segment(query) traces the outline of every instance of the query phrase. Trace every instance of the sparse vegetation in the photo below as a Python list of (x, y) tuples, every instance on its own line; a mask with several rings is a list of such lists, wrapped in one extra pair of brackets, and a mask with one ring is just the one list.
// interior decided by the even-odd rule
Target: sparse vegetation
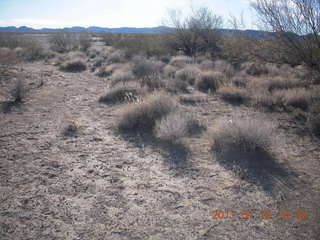
[(230, 86), (226, 87), (223, 87), (218, 90), (218, 93), (219, 95), (223, 100), (232, 104), (241, 104), (246, 102), (249, 98), (247, 90), (242, 89)]
[(125, 86), (121, 86), (114, 88), (110, 89), (104, 96), (100, 97), (99, 102), (109, 104), (121, 103), (128, 102), (134, 102), (138, 100), (144, 92), (140, 88), (136, 86), (132, 86), (124, 85)]

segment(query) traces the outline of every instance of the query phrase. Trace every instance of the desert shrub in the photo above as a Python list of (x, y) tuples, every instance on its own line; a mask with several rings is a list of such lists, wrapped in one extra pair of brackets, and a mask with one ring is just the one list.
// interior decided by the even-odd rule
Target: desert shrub
[(289, 106), (295, 108), (299, 108), (303, 110), (308, 110), (311, 100), (311, 92), (305, 89), (295, 88), (296, 89), (291, 89), (283, 91), (281, 91), (277, 94), (281, 94), (283, 96), (284, 104), (285, 106)]
[(107, 71), (114, 71), (111, 77), (111, 86), (113, 86), (119, 83), (125, 84), (126, 83), (135, 80), (133, 73), (130, 70), (126, 69), (118, 69), (114, 70), (106, 68), (109, 70)]
[(205, 97), (204, 96), (194, 95), (184, 95), (179, 97), (179, 101), (183, 104), (193, 105), (207, 101)]
[(200, 69), (204, 71), (209, 71), (214, 69), (215, 65), (216, 64), (212, 61), (207, 59), (203, 61), (200, 63)]
[(218, 60), (214, 62), (214, 69), (217, 71), (224, 73), (227, 78), (230, 79), (234, 76), (235, 72), (235, 70), (233, 66), (229, 63), (223, 60)]
[(137, 58), (133, 60), (133, 64), (132, 71), (135, 77), (141, 81), (142, 86), (147, 86), (152, 89), (158, 88), (162, 86), (162, 84), (160, 80), (160, 72), (161, 74), (163, 64), (158, 62), (143, 58)]
[(308, 114), (308, 126), (312, 134), (318, 137), (320, 137), (320, 106), (319, 102), (316, 102), (311, 108)]
[(13, 101), (15, 104), (19, 104), (22, 103), (24, 96), (25, 98), (26, 88), (23, 81), (20, 79), (18, 79), (14, 84), (14, 85), (10, 91), (10, 93), (13, 99)]
[(227, 87), (223, 87), (218, 90), (218, 93), (221, 98), (225, 101), (234, 104), (241, 104), (247, 102), (249, 99), (249, 95), (247, 91), (247, 90), (237, 88), (235, 87), (229, 86)]
[(183, 137), (188, 136), (199, 133), (205, 129), (206, 129), (206, 127), (196, 119), (190, 115), (185, 114), (180, 111), (176, 111), (178, 112), (173, 112), (169, 114), (165, 117), (160, 120), (159, 119), (156, 123), (155, 131), (154, 132), (157, 137), (163, 140), (170, 141), (174, 141), (178, 140)]
[(199, 78), (201, 74), (201, 72), (199, 68), (195, 66), (189, 65), (191, 66), (187, 66), (176, 72), (176, 78), (181, 80), (186, 81), (190, 84), (193, 85)]
[(75, 49), (77, 44), (77, 42), (74, 36), (74, 34), (66, 33), (57, 33), (50, 35), (49, 39), (50, 47), (53, 51), (60, 53), (62, 53), (70, 51)]
[(86, 34), (80, 34), (79, 39), (79, 50), (86, 52), (91, 46), (91, 36)]
[(265, 75), (269, 73), (268, 69), (265, 64), (257, 62), (246, 62), (241, 65), (241, 69), (245, 71), (248, 75), (255, 76)]
[(181, 55), (182, 56), (176, 56), (172, 57), (170, 61), (170, 65), (180, 68), (184, 67), (188, 64), (192, 64), (194, 63), (194, 59), (190, 57)]
[(246, 88), (248, 85), (248, 77), (244, 75), (240, 75), (240, 74), (235, 76), (231, 79), (231, 83), (235, 86), (239, 88)]
[(135, 86), (131, 86), (125, 85), (127, 86), (122, 86), (110, 89), (105, 95), (99, 98), (99, 102), (109, 104), (121, 103), (126, 102), (133, 102), (138, 100), (139, 98), (143, 93), (143, 92), (140, 87)]
[(209, 72), (200, 73), (202, 74), (196, 84), (198, 89), (201, 91), (206, 92), (214, 92), (219, 88), (225, 83), (226, 79), (225, 75), (220, 72), (209, 71)]
[(273, 123), (264, 120), (264, 119), (256, 117), (242, 117), (236, 116), (231, 119), (221, 119), (217, 126), (217, 131), (214, 137), (214, 142), (213, 149), (219, 153), (231, 152), (235, 151), (236, 152), (248, 153), (249, 152), (258, 152), (262, 151), (267, 152), (271, 149), (274, 139), (275, 133), (275, 127)]
[(125, 132), (133, 132), (152, 133), (155, 126), (157, 120), (160, 120), (166, 116), (170, 113), (176, 110), (176, 105), (175, 101), (173, 101), (171, 97), (162, 93), (158, 93), (150, 96), (143, 100), (143, 101), (136, 104), (132, 104), (123, 108), (118, 125), (118, 130)]
[(24, 41), (23, 45), (22, 43), (22, 48), (20, 52), (21, 57), (25, 60), (30, 61), (34, 61), (42, 59), (46, 57), (47, 56), (43, 48), (44, 47), (41, 47), (39, 42), (35, 41)]
[(178, 68), (173, 66), (169, 64), (167, 65), (163, 68), (164, 75), (167, 77), (171, 78), (175, 78), (176, 73), (178, 69)]
[(187, 82), (179, 79), (175, 79), (171, 78), (172, 79), (167, 79), (165, 82), (165, 87), (167, 91), (174, 93), (189, 93), (189, 88), (188, 90), (189, 84)]
[(119, 50), (113, 52), (108, 56), (107, 61), (109, 64), (118, 63), (123, 63), (125, 62), (125, 58), (124, 53)]
[(2, 66), (6, 66), (6, 67), (14, 64), (18, 62), (19, 60), (19, 58), (15, 51), (8, 48), (0, 48), (0, 65)]
[(19, 34), (11, 33), (10, 34), (6, 33), (0, 33), (0, 48), (5, 48), (14, 49), (20, 46), (21, 42), (21, 38)]
[(74, 61), (69, 61), (61, 65), (60, 68), (61, 71), (70, 72), (81, 72), (86, 70), (86, 66), (85, 63), (84, 63), (80, 60), (72, 60)]

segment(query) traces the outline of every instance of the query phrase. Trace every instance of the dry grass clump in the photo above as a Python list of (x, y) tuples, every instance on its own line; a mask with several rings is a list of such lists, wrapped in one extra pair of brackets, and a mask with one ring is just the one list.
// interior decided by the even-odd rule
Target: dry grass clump
[(243, 74), (239, 74), (235, 76), (231, 79), (231, 83), (235, 86), (239, 88), (246, 88), (248, 85), (249, 81), (248, 76), (247, 76)]
[(171, 78), (175, 78), (176, 73), (178, 69), (178, 68), (169, 64), (167, 65), (163, 68), (164, 75), (167, 77)]
[(128, 102), (133, 102), (138, 101), (141, 95), (143, 95), (143, 91), (140, 87), (136, 86), (132, 86), (124, 85), (125, 86), (121, 86), (114, 88), (110, 89), (105, 95), (99, 98), (99, 102), (109, 104), (121, 103)]
[(173, 112), (168, 115), (162, 119), (156, 122), (156, 126), (154, 132), (156, 137), (160, 138), (160, 139), (172, 142), (176, 141), (186, 136), (201, 132), (202, 130), (206, 129), (206, 127), (198, 121), (192, 117), (179, 111), (177, 112)]
[(199, 66), (202, 71), (210, 71), (210, 70), (212, 71), (215, 67), (215, 63), (212, 61), (207, 59), (203, 61), (199, 64), (201, 65)]
[(156, 125), (156, 121), (160, 120), (172, 112), (176, 110), (177, 106), (176, 102), (172, 100), (170, 96), (163, 93), (157, 93), (151, 95), (142, 101), (136, 104), (132, 104), (124, 107), (122, 110), (121, 116), (118, 123), (118, 129), (123, 132), (132, 132), (151, 133)]
[(116, 63), (124, 63), (125, 61), (125, 57), (123, 52), (119, 50), (113, 52), (108, 56), (107, 61), (109, 64)]
[[(121, 68), (123, 69), (118, 69), (114, 70), (114, 71), (111, 77), (111, 81), (110, 85), (113, 86), (114, 86), (119, 83), (120, 83), (124, 84), (134, 80), (135, 79), (133, 73), (129, 70), (125, 68)], [(111, 70), (109, 69), (107, 68), (107, 70)]]
[(245, 71), (248, 75), (254, 76), (258, 76), (265, 75), (269, 73), (269, 71), (265, 64), (256, 62), (246, 62), (241, 65), (241, 69)]
[(72, 60), (74, 61), (69, 61), (61, 65), (60, 68), (61, 71), (69, 72), (73, 72), (73, 73), (77, 72), (81, 72), (86, 70), (86, 65), (83, 61), (79, 60)]
[(176, 72), (176, 78), (181, 80), (186, 81), (190, 84), (193, 85), (199, 78), (201, 74), (201, 70), (197, 67), (192, 65), (189, 65)]
[(177, 93), (190, 93), (189, 84), (185, 81), (178, 79), (167, 79), (163, 81), (164, 85), (164, 87), (168, 92)]
[(172, 57), (170, 61), (170, 65), (172, 65), (179, 68), (185, 67), (185, 65), (194, 63), (194, 61), (191, 57), (180, 55), (182, 56), (176, 56)]
[(195, 105), (199, 103), (206, 102), (207, 100), (204, 96), (194, 95), (184, 95), (179, 97), (179, 100), (182, 104)]
[(287, 106), (289, 106), (295, 108), (299, 108), (303, 110), (308, 110), (311, 100), (312, 99), (311, 92), (306, 89), (298, 88), (294, 88), (296, 89), (291, 89), (284, 91), (280, 91), (277, 93), (283, 96), (284, 105)]
[(207, 72), (203, 72), (200, 77), (196, 84), (198, 89), (201, 91), (206, 92), (215, 92), (219, 88), (225, 83), (226, 79), (225, 75), (222, 73), (220, 72), (211, 71)]
[(150, 89), (154, 89), (163, 87), (163, 83), (160, 79), (160, 73), (161, 73), (163, 69), (163, 65), (161, 62), (153, 61), (148, 59), (142, 58), (136, 58), (133, 60), (133, 64), (132, 71), (134, 75), (137, 79), (141, 81), (141, 85), (149, 87)]
[(216, 152), (220, 153), (235, 152), (247, 153), (262, 152), (267, 152), (270, 150), (275, 139), (275, 125), (259, 117), (243, 117), (235, 116), (230, 119), (225, 118), (220, 120), (221, 121), (217, 124), (218, 129), (214, 137), (214, 141), (213, 148)]
[(19, 60), (19, 58), (15, 51), (11, 49), (7, 48), (0, 48), (0, 65), (7, 66), (17, 63)]
[(227, 86), (219, 89), (218, 92), (219, 95), (223, 100), (232, 104), (241, 104), (247, 102), (249, 99), (249, 95), (247, 90), (238, 88), (231, 86)]
[(230, 79), (235, 75), (235, 70), (233, 66), (229, 63), (223, 60), (218, 60), (214, 62), (214, 69), (217, 71), (224, 73), (227, 78)]

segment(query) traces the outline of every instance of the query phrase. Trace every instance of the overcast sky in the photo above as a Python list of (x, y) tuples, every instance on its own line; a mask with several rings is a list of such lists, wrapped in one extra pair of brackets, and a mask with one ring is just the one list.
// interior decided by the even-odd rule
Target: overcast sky
[(153, 27), (162, 25), (169, 9), (177, 9), (182, 10), (185, 14), (190, 8), (190, 6), (205, 6), (210, 8), (217, 14), (223, 16), (226, 20), (230, 15), (239, 16), (243, 12), (244, 18), (246, 22), (246, 28), (254, 28), (251, 23), (253, 14), (249, 6), (249, 0), (227, 0), (223, 1), (219, 0), (0, 0), (0, 26), (27, 26), (35, 28), (50, 27), (60, 27), (81, 26), (86, 27), (90, 26), (111, 27)]

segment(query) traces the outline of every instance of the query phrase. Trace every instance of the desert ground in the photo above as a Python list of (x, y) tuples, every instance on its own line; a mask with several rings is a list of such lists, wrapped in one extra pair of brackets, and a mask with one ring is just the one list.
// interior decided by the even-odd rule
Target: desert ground
[[(50, 58), (29, 62), (21, 62), (8, 67), (11, 78), (5, 75), (1, 78), (0, 149), (0, 240), (26, 239), (86, 239), (169, 240), (200, 239), (264, 239), (317, 240), (320, 235), (320, 186), (319, 163), (320, 155), (319, 138), (309, 132), (306, 118), (290, 111), (270, 111), (245, 104), (235, 104), (224, 101), (218, 93), (204, 92), (191, 83), (184, 92), (159, 88), (143, 90), (146, 95), (163, 94), (163, 98), (169, 96), (178, 106), (180, 111), (191, 116), (201, 122), (203, 129), (195, 134), (180, 137), (171, 141), (160, 139), (143, 131), (138, 133), (122, 132), (117, 130), (126, 110), (140, 104), (146, 96), (119, 102), (106, 103), (98, 99), (116, 87), (122, 87), (129, 83), (112, 83), (114, 72), (107, 76), (98, 76), (99, 68), (116, 64), (119, 69), (130, 68), (130, 63), (111, 59), (117, 51), (96, 39), (86, 52), (74, 51), (56, 54)], [(243, 155), (237, 152), (222, 156), (233, 160), (225, 161), (213, 149), (215, 135), (223, 121), (233, 121), (237, 118), (252, 119), (257, 118), (273, 123), (275, 127), (270, 154)], [(19, 79), (23, 80), (24, 97), (21, 103), (10, 105), (11, 97), (7, 90)], [(85, 70), (70, 72), (61, 67), (66, 62), (79, 58), (86, 66)], [(234, 163), (253, 157), (255, 163), (244, 168)], [(224, 218), (215, 217), (217, 210), (224, 211)], [(251, 132), (259, 131), (256, 126), (249, 127)], [(290, 219), (285, 219), (284, 211), (289, 211)], [(253, 212), (251, 217), (246, 216), (247, 211)], [(315, 86), (313, 92), (320, 90)], [(226, 217), (226, 210), (231, 214)], [(141, 85), (138, 89), (147, 88)]]

